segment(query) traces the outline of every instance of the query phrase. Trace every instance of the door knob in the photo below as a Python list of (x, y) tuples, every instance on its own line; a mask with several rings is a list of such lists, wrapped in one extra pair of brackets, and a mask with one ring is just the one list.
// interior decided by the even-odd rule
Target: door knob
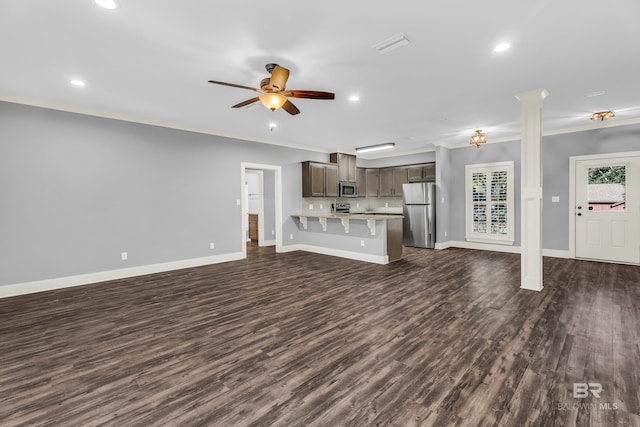
[(582, 207), (581, 206), (577, 206), (577, 209), (581, 209)]
[(582, 213), (577, 213), (577, 216), (582, 216)]

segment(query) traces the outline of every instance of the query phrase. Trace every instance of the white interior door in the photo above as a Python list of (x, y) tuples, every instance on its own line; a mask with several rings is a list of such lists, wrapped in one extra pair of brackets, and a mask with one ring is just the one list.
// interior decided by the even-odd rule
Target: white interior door
[(575, 173), (575, 239), (576, 257), (582, 258), (630, 263), (640, 263), (640, 157), (623, 157), (592, 160), (576, 160)]

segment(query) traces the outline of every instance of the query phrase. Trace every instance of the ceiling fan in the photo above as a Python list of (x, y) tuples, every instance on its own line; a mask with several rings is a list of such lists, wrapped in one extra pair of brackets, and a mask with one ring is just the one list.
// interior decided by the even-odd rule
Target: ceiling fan
[(261, 100), (263, 105), (273, 111), (282, 108), (290, 114), (295, 115), (301, 112), (288, 98), (325, 99), (331, 100), (335, 98), (335, 94), (330, 92), (315, 91), (307, 90), (285, 90), (285, 86), (289, 76), (289, 70), (276, 64), (270, 63), (264, 67), (272, 75), (261, 80), (260, 89), (247, 86), (211, 80), (208, 82), (217, 84), (251, 90), (260, 93), (260, 95), (232, 106), (232, 108), (238, 108), (246, 106)]

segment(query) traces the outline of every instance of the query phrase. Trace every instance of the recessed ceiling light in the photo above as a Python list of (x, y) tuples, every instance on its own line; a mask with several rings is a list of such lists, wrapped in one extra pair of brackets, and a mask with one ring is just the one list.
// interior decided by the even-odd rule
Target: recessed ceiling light
[(494, 51), (495, 52), (502, 52), (507, 50), (510, 48), (510, 44), (506, 43), (502, 43), (495, 46)]
[(349, 100), (352, 102), (356, 102), (360, 100), (358, 99), (360, 99), (358, 95), (353, 95), (349, 97)]
[(78, 87), (85, 87), (86, 85), (84, 81), (76, 79), (70, 81), (71, 84)]
[(96, 4), (103, 8), (112, 10), (118, 8), (119, 6), (116, 0), (94, 0)]

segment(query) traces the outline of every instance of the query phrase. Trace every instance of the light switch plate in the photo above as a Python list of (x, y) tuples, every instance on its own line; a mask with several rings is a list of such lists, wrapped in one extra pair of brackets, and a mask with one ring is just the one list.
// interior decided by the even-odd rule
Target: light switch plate
[(559, 203), (560, 201), (560, 197), (558, 196), (552, 196), (552, 200), (550, 200), (554, 203)]

